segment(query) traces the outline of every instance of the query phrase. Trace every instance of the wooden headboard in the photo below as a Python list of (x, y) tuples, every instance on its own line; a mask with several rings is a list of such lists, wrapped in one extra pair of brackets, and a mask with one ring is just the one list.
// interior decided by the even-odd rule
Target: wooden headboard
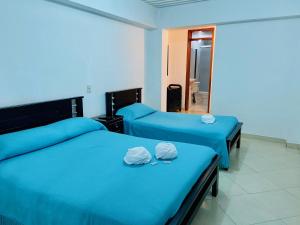
[(0, 108), (0, 134), (3, 134), (22, 130), (45, 125), (65, 119), (75, 117), (82, 117), (83, 115), (82, 96), (76, 97), (56, 100), (44, 102), (35, 103), (23, 105), (13, 106), (5, 108)]
[(120, 108), (130, 105), (134, 103), (141, 103), (142, 99), (141, 93), (142, 89), (143, 88), (137, 88), (133, 89), (122, 90), (111, 92), (106, 92), (106, 115), (109, 117), (113, 117)]

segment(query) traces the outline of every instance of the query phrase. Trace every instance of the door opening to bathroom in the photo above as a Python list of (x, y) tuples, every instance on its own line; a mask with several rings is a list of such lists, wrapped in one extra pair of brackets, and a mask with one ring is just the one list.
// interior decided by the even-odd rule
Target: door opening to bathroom
[(188, 37), (186, 73), (185, 107), (185, 111), (192, 113), (209, 113), (211, 104), (211, 88), (213, 64), (214, 44), (215, 31), (215, 27), (207, 27), (202, 29), (190, 30), (188, 32)]

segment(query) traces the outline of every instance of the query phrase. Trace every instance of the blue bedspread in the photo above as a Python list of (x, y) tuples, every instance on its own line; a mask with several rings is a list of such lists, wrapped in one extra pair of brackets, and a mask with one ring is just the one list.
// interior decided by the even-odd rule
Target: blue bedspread
[(208, 124), (202, 123), (200, 115), (184, 114), (180, 113), (162, 112), (156, 111), (138, 118), (128, 118), (125, 114), (124, 118), (125, 132), (128, 134), (141, 137), (171, 141), (183, 142), (208, 146), (214, 149), (220, 156), (220, 166), (223, 168), (229, 168), (230, 162), (227, 148), (226, 139), (238, 122), (237, 118), (230, 116), (215, 116), (217, 121), (213, 124)]
[(128, 148), (138, 146), (144, 146), (153, 153), (154, 147), (159, 141), (146, 139), (113, 133), (103, 130), (99, 130), (86, 133), (68, 140), (37, 151), (27, 153), (0, 162), (0, 214), (27, 225), (139, 225), (154, 225), (163, 224), (175, 214), (187, 194), (202, 172), (208, 167), (216, 153), (210, 148), (202, 146), (176, 143), (179, 154), (178, 158), (170, 164), (160, 163), (154, 166), (150, 165), (132, 167), (124, 164), (122, 160)]

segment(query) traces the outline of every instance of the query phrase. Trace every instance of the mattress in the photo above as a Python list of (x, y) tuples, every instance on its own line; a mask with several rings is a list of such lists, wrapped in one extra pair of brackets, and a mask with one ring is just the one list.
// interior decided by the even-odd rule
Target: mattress
[(206, 124), (201, 121), (201, 115), (166, 112), (155, 111), (137, 118), (132, 117), (128, 119), (125, 114), (124, 121), (125, 133), (131, 135), (135, 136), (161, 140), (182, 142), (195, 144), (208, 146), (214, 149), (220, 155), (220, 167), (229, 169), (230, 163), (226, 140), (229, 135), (238, 123), (238, 120), (232, 116), (215, 116), (217, 121), (213, 124)]
[(139, 146), (145, 146), (153, 155), (155, 146), (159, 141), (118, 134), (103, 130), (97, 130), (82, 134), (59, 143), (31, 152), (13, 157), (0, 162), (0, 215), (4, 216), (24, 225), (78, 225), (92, 224), (111, 225), (154, 225), (165, 224), (177, 211), (190, 190), (204, 170), (209, 166), (216, 154), (210, 147), (180, 143), (175, 143), (178, 151), (178, 157), (170, 164), (161, 162), (154, 166), (149, 164), (142, 166), (128, 166), (123, 163), (123, 158), (128, 148)]

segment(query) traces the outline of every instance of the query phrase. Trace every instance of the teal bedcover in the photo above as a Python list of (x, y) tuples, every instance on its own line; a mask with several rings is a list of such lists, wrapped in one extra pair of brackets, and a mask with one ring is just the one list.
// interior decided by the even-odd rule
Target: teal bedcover
[(147, 138), (181, 142), (203, 145), (213, 148), (220, 156), (220, 167), (225, 168), (229, 168), (230, 164), (229, 155), (226, 141), (227, 137), (232, 131), (239, 121), (234, 116), (215, 116), (217, 121), (213, 124), (206, 124), (201, 121), (201, 115), (200, 115), (166, 112), (155, 111), (137, 118), (131, 116), (127, 116), (128, 114), (125, 109), (117, 113), (124, 116), (124, 121), (125, 133), (130, 135)]
[(179, 143), (175, 143), (179, 153), (178, 158), (170, 164), (160, 163), (156, 165), (132, 166), (125, 165), (122, 160), (128, 148), (138, 146), (144, 146), (153, 154), (154, 147), (159, 141), (118, 134), (103, 130), (94, 130), (42, 149), (0, 161), (0, 214), (26, 225), (144, 225), (154, 225), (163, 224), (176, 213), (182, 202), (201, 173), (208, 167), (216, 153), (209, 147)]

